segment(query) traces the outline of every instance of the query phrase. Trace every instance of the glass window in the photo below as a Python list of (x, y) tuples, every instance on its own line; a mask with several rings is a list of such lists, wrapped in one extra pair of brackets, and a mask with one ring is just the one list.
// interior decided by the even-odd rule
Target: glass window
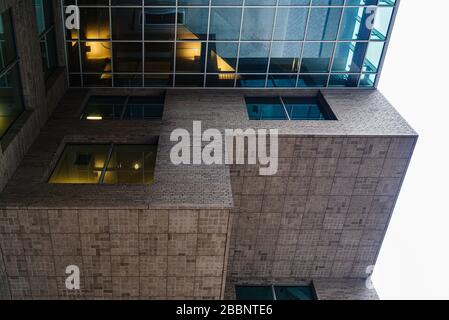
[(164, 42), (145, 42), (145, 62), (144, 60), (145, 67), (145, 73), (168, 73), (173, 72), (174, 56), (174, 43)]
[(367, 46), (367, 42), (341, 42), (337, 43), (336, 52), (335, 50), (332, 71), (333, 72), (349, 72), (356, 73), (361, 71), (362, 66), (366, 51)]
[(135, 145), (120, 145), (114, 147), (111, 157), (106, 170), (103, 182), (105, 184), (149, 184), (153, 183), (155, 162), (156, 162), (157, 146), (155, 145), (143, 145), (139, 146)]
[(315, 300), (315, 296), (313, 288), (310, 286), (274, 286), (271, 285), (267, 286), (236, 286), (236, 296), (237, 300), (255, 300), (253, 301), (262, 300)]
[(52, 2), (51, 0), (34, 0), (34, 4), (40, 42), (43, 69), (46, 80), (53, 72), (58, 66), (57, 51), (55, 31)]
[(251, 120), (336, 120), (335, 116), (332, 112), (329, 106), (322, 95), (319, 95), (315, 97), (246, 97), (246, 103), (250, 121)]
[(113, 42), (114, 60), (114, 72), (137, 73), (142, 73), (143, 70), (142, 65), (142, 43), (134, 42)]
[(23, 112), (24, 110), (19, 64), (14, 39), (14, 34), (11, 16), (11, 12), (8, 10), (0, 14), (0, 98), (0, 139)]
[(157, 145), (67, 145), (49, 181), (52, 184), (149, 184), (153, 182), (155, 164), (157, 153)]
[(284, 104), (290, 119), (293, 120), (330, 120), (331, 118), (322, 103), (318, 98), (314, 97), (293, 98), (287, 97), (283, 97), (282, 100)]
[(270, 66), (269, 73), (297, 73), (299, 67), (302, 44), (295, 42), (275, 42), (272, 44), (271, 53)]
[[(145, 33), (145, 40), (174, 40), (175, 36), (176, 12), (176, 8), (163, 8), (157, 9), (149, 8), (145, 8), (145, 27), (144, 25)], [(182, 21), (182, 17), (179, 17), (178, 21)]]
[[(365, 82), (356, 79), (364, 74), (374, 73), (379, 77), (379, 73), (396, 4), (394, 0), (182, 0), (78, 0), (81, 10), (81, 32), (70, 30), (66, 32), (66, 52), (70, 86), (85, 87), (221, 87), (256, 88), (359, 87), (366, 88)], [(42, 17), (37, 24), (45, 26), (46, 17)], [(47, 37), (54, 38), (54, 33), (50, 32)], [(67, 0), (66, 5), (75, 3)]]
[(279, 8), (277, 12), (276, 25), (274, 35), (274, 40), (303, 40), (304, 38), (305, 31), (308, 14), (308, 8)]
[(82, 119), (89, 120), (113, 120), (120, 119), (122, 116), (126, 101), (126, 97), (96, 96), (92, 96), (89, 100), (85, 109), (82, 116)]
[(248, 114), (250, 120), (286, 120), (288, 119), (281, 101), (280, 98), (251, 98), (247, 97), (246, 100)]
[(275, 10), (274, 8), (249, 8), (245, 9), (244, 16), (242, 34), (242, 40), (271, 40), (272, 36), (273, 27)]
[(49, 181), (51, 184), (94, 184), (99, 183), (102, 171), (103, 171), (110, 147), (107, 145), (68, 145), (65, 149)]
[(275, 290), (276, 300), (314, 300), (314, 296), (312, 288), (309, 286), (274, 286)]
[(267, 71), (268, 60), (270, 47), (270, 42), (250, 42), (248, 43), (242, 43), (240, 49), (240, 53), (238, 71), (240, 73), (266, 73)]
[(137, 97), (115, 96), (92, 96), (89, 100), (85, 108), (81, 117), (82, 119), (94, 121), (107, 120), (153, 120), (162, 119), (162, 117), (164, 106), (164, 96), (143, 96)]
[(142, 8), (112, 8), (112, 38), (115, 40), (142, 40)]
[(236, 289), (236, 299), (239, 300), (258, 300), (262, 301), (267, 300), (274, 300), (274, 298), (273, 291), (271, 286), (237, 286)]
[(214, 73), (234, 73), (236, 70), (238, 45), (238, 43), (214, 42), (210, 42), (208, 50), (209, 50), (207, 72)]
[[(208, 21), (209, 9), (203, 8), (179, 8), (178, 13), (178, 17), (177, 40), (206, 40), (207, 38)], [(178, 20), (182, 18), (182, 21)]]
[(340, 19), (342, 8), (312, 8), (309, 20), (309, 24), (306, 39), (308, 40), (323, 41), (336, 40)]
[(124, 116), (124, 120), (153, 120), (162, 119), (163, 112), (164, 106), (164, 97), (130, 97), (127, 106)]
[(329, 72), (329, 66), (331, 59), (334, 46), (334, 43), (325, 43), (313, 42), (311, 43), (305, 43), (301, 65), (301, 73), (325, 73)]
[(241, 15), (242, 8), (212, 8), (211, 15), (210, 29), (210, 33), (209, 40), (237, 40), (239, 39)]
[(183, 73), (203, 73), (205, 66), (205, 51), (206, 43), (202, 42), (190, 41), (192, 42), (178, 42), (176, 49), (176, 71)]

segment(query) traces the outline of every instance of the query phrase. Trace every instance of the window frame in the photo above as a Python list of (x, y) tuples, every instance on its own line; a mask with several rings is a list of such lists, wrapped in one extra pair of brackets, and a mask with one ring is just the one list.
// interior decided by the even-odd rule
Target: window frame
[[(112, 159), (113, 154), (117, 147), (124, 146), (149, 146), (158, 146), (158, 138), (152, 143), (132, 143), (128, 144), (118, 143), (117, 144), (111, 143), (94, 143), (96, 144), (88, 143), (69, 143), (64, 145), (61, 152), (57, 157), (57, 159), (46, 180), (46, 183), (52, 185), (81, 185), (104, 186), (117, 186), (130, 185), (143, 186), (152, 185), (144, 182), (140, 183), (104, 183), (105, 176), (109, 169), (110, 171), (109, 165)], [(56, 183), (51, 181), (60, 163), (63, 159), (64, 155), (66, 154), (67, 148), (72, 146), (91, 146), (89, 147), (101, 146), (108, 147), (108, 149), (101, 173), (97, 183), (90, 183), (86, 182), (82, 183)], [(153, 169), (153, 174), (155, 173), (156, 165), (156, 160)], [(155, 161), (157, 158), (157, 147), (156, 150), (156, 156)]]
[[(311, 291), (312, 295), (312, 300), (319, 300), (318, 297), (315, 286), (313, 281), (309, 282), (302, 283), (286, 284), (285, 283), (279, 284), (272, 283), (266, 284), (238, 284), (234, 286), (235, 293), (237, 299), (237, 288), (240, 287), (251, 287), (255, 288), (262, 287), (270, 287), (272, 292), (273, 300), (266, 300), (269, 301), (286, 301), (284, 300), (278, 300), (276, 294), (276, 288), (285, 287), (309, 287)], [(305, 300), (294, 300), (297, 301), (307, 301)], [(241, 301), (245, 301), (243, 300), (238, 300)]]
[[(90, 96), (82, 106), (81, 111), (80, 120), (87, 121), (95, 121), (93, 120), (102, 121), (161, 121), (165, 110), (165, 101), (166, 97), (164, 93), (163, 95), (145, 96), (136, 96), (116, 95), (112, 96), (94, 95)], [(90, 102), (92, 98), (97, 98), (105, 97), (109, 98), (113, 97), (120, 98), (124, 98), (123, 107), (120, 117), (115, 119), (87, 119), (87, 111)], [(128, 109), (130, 105), (130, 101), (134, 98), (160, 98), (162, 102), (161, 105), (162, 105), (161, 116), (159, 117), (144, 119), (146, 118), (138, 119), (127, 119), (126, 116)]]
[[(58, 57), (57, 41), (57, 37), (55, 23), (55, 12), (52, 0), (42, 0), (42, 4), (44, 29), (41, 33), (38, 34), (39, 42), (40, 44), (45, 43), (46, 58), (41, 56), (43, 67), (45, 67), (43, 71), (46, 82), (52, 75), (59, 66)], [(48, 36), (52, 31), (54, 34), (54, 40), (53, 38), (54, 44), (55, 66), (51, 67), (50, 65), (49, 52), (49, 48), (48, 41), (50, 41)], [(52, 15), (51, 23), (47, 26), (46, 24), (45, 7), (44, 3), (48, 3), (52, 12), (51, 17)], [(38, 15), (36, 3), (36, 0), (33, 1), (35, 13), (36, 22), (37, 21)], [(44, 61), (48, 66), (44, 66)], [(42, 55), (42, 50), (40, 54)], [(66, 50), (66, 48), (63, 49)]]
[[(285, 96), (281, 95), (273, 96), (265, 96), (257, 97), (245, 96), (245, 104), (247, 108), (247, 115), (249, 121), (334, 121), (338, 120), (335, 114), (323, 95), (321, 91), (317, 95), (313, 96)], [(248, 110), (248, 105), (247, 98), (270, 99), (278, 99), (283, 109), (283, 112), (286, 118), (287, 119), (251, 119)], [(317, 101), (317, 105), (320, 111), (324, 118), (319, 120), (313, 119), (292, 119), (289, 113), (284, 99), (314, 99)]]
[[(18, 78), (17, 89), (16, 87), (17, 92), (18, 104), (20, 104), (20, 112), (12, 122), (8, 126), (2, 134), (0, 131), (0, 143), (11, 129), (19, 118), (21, 117), (26, 110), (23, 89), (21, 71), (20, 62), (20, 58), (17, 51), (17, 41), (15, 32), (15, 28), (13, 16), (13, 11), (10, 7), (0, 13), (3, 16), (6, 12), (9, 16), (9, 20), (11, 31), (11, 37), (12, 45), (14, 49), (15, 56), (4, 68), (0, 69), (0, 79), (7, 77), (10, 72), (15, 68), (17, 68)], [(5, 22), (2, 16), (2, 23)]]

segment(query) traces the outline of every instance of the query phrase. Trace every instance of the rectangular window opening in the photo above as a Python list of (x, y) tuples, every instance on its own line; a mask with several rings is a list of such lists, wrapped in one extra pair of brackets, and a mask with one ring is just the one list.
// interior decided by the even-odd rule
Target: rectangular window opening
[(315, 291), (312, 285), (265, 285), (241, 286), (239, 285), (235, 287), (236, 297), (237, 300), (269, 301), (276, 300), (302, 300), (306, 301), (311, 300), (316, 300), (316, 296)]
[(337, 119), (330, 107), (320, 92), (317, 96), (307, 97), (284, 97), (280, 96), (276, 97), (245, 97), (248, 114), (250, 120), (279, 120), (310, 121), (337, 120)]
[(78, 145), (72, 144), (66, 146), (49, 180), (49, 184), (94, 184), (117, 185), (140, 184), (153, 184), (155, 166), (157, 153), (157, 143), (145, 145), (109, 145), (105, 144), (99, 145)]
[(88, 101), (81, 116), (81, 119), (92, 121), (111, 120), (162, 120), (163, 115), (165, 96), (135, 96), (131, 97), (123, 96), (92, 96)]

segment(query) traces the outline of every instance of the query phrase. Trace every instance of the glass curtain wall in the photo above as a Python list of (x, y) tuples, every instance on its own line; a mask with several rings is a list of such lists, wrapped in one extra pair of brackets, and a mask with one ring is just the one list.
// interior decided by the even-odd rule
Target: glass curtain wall
[(78, 87), (303, 87), (371, 87), (375, 86), (396, 5), (396, 0), (176, 0), (95, 0), (66, 0), (65, 5), (76, 4), (80, 7), (81, 19), (81, 28), (79, 32), (71, 30), (66, 33), (66, 46), (71, 86)]
[(7, 131), (22, 113), (24, 109), (19, 64), (19, 60), (17, 55), (11, 12), (8, 10), (0, 14), (0, 139), (4, 136)]
[(50, 0), (34, 0), (34, 4), (36, 17), (37, 25), (40, 41), (43, 68), (45, 77), (47, 80), (53, 72), (58, 66), (57, 55), (56, 37), (55, 34), (54, 19), (52, 1)]

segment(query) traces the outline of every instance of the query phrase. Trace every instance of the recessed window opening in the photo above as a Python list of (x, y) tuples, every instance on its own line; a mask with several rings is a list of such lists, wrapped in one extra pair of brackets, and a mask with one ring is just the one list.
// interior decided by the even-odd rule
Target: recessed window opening
[(161, 120), (163, 115), (164, 103), (164, 96), (147, 96), (137, 97), (115, 96), (92, 96), (87, 103), (82, 115), (81, 119), (93, 121), (108, 120)]
[(316, 295), (312, 286), (310, 285), (299, 285), (301, 286), (289, 285), (284, 286), (280, 285), (268, 285), (264, 286), (236, 286), (236, 299), (239, 300), (305, 300), (315, 300)]
[(337, 120), (323, 96), (320, 94), (313, 97), (284, 97), (280, 96), (276, 97), (246, 97), (246, 102), (248, 114), (250, 120), (313, 120), (317, 121), (326, 120)]
[(157, 144), (145, 145), (112, 145), (67, 145), (52, 175), (48, 182), (52, 184), (122, 184), (150, 184), (153, 182), (155, 165), (157, 153)]

